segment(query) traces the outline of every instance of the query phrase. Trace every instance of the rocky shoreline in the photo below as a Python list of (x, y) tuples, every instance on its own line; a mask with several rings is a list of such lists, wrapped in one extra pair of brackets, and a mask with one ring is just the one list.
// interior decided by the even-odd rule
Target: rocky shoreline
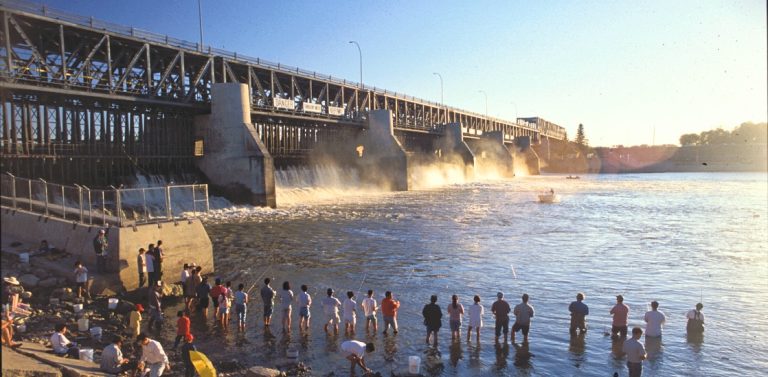
[[(1, 272), (3, 276), (16, 276), (25, 291), (21, 295), (22, 301), (32, 307), (29, 316), (14, 319), (15, 328), (14, 339), (25, 344), (33, 343), (50, 348), (50, 339), (55, 323), (67, 323), (70, 330), (69, 340), (77, 343), (81, 349), (94, 349), (94, 361), (98, 362), (102, 349), (108, 345), (113, 334), (127, 336), (127, 315), (134, 306), (134, 302), (144, 302), (145, 293), (136, 291), (117, 295), (119, 302), (114, 310), (108, 309), (108, 300), (112, 295), (94, 295), (91, 300), (78, 298), (70, 287), (75, 285), (71, 279), (56, 273), (53, 269), (44, 267), (46, 261), (64, 266), (64, 270), (68, 272), (73, 258), (64, 251), (54, 250), (30, 258), (30, 263), (23, 263), (19, 257), (20, 252), (30, 249), (18, 243), (12, 243), (10, 247), (3, 247), (0, 261), (2, 266)], [(244, 366), (237, 359), (223, 360), (211, 359), (219, 376), (245, 376), (252, 377), (271, 376), (313, 376), (311, 368), (300, 362), (293, 362), (269, 368), (261, 366)], [(172, 366), (165, 376), (182, 376), (184, 371), (180, 354), (169, 349), (174, 340), (160, 337), (159, 341), (164, 344)], [(164, 302), (172, 303), (180, 299), (182, 291), (179, 284), (169, 284), (164, 287)], [(134, 360), (140, 356), (140, 348), (134, 341), (125, 341), (122, 348), (124, 357)], [(79, 331), (78, 320), (88, 319), (87, 330)], [(164, 326), (172, 326), (171, 321), (166, 320)], [(76, 312), (75, 309), (81, 305), (82, 309)], [(9, 349), (3, 346), (4, 351)]]

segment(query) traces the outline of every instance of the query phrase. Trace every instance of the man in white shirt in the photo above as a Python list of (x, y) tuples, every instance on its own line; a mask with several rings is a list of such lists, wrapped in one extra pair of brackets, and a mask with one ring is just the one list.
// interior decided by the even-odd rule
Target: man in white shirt
[(645, 313), (644, 319), (647, 324), (645, 334), (646, 337), (662, 337), (662, 327), (666, 320), (665, 316), (662, 311), (658, 311), (659, 304), (656, 300), (651, 303), (652, 310)]
[(632, 337), (624, 342), (622, 350), (627, 356), (627, 364), (629, 372), (629, 377), (640, 377), (642, 374), (642, 361), (646, 359), (647, 355), (643, 344), (639, 342), (639, 340), (643, 333), (642, 329), (638, 327), (634, 327), (632, 331)]
[(142, 372), (145, 368), (149, 368), (149, 377), (160, 377), (163, 373), (166, 370), (170, 371), (170, 365), (169, 360), (162, 346), (159, 342), (148, 338), (146, 334), (141, 334), (136, 337), (138, 342), (142, 347), (142, 355), (139, 361), (138, 369)]
[(55, 331), (51, 336), (50, 340), (53, 350), (55, 354), (63, 356), (67, 355), (73, 358), (79, 358), (79, 350), (74, 343), (71, 342), (66, 338), (67, 328), (66, 324), (57, 324), (55, 327)]
[(376, 301), (373, 297), (375, 291), (371, 290), (368, 290), (366, 299), (365, 297), (361, 304), (364, 312), (366, 323), (366, 332), (370, 331), (369, 330), (369, 326), (372, 325), (374, 334), (377, 332), (377, 322), (376, 313), (378, 309)]
[(340, 321), (339, 316), (339, 307), (341, 306), (341, 302), (337, 298), (333, 296), (334, 290), (328, 287), (327, 292), (327, 297), (322, 300), (321, 302), (325, 316), (325, 320), (324, 329), (327, 334), (329, 334), (329, 330), (328, 326), (330, 323), (333, 327), (335, 334), (338, 334), (338, 326)]
[(341, 348), (345, 356), (351, 363), (350, 375), (355, 375), (355, 368), (358, 364), (366, 374), (371, 372), (371, 370), (365, 366), (364, 358), (365, 354), (375, 351), (375, 347), (373, 343), (365, 343), (355, 340), (349, 340), (351, 341), (346, 341), (341, 344)]
[(347, 299), (343, 302), (342, 307), (342, 315), (344, 323), (345, 333), (346, 334), (354, 335), (355, 331), (356, 323), (356, 310), (357, 302), (353, 299), (354, 295), (354, 292), (348, 290), (347, 295)]
[(129, 360), (124, 358), (121, 349), (123, 343), (123, 339), (120, 335), (115, 335), (112, 340), (111, 344), (103, 349), (101, 356), (100, 368), (101, 370), (111, 374), (119, 374), (129, 369)]

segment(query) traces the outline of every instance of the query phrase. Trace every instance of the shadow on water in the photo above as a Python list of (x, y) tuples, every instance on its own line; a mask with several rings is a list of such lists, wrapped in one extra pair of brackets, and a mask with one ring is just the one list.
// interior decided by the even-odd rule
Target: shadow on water
[(513, 343), (515, 350), (515, 358), (514, 365), (522, 371), (529, 372), (533, 367), (531, 360), (534, 356), (529, 350), (529, 343), (516, 344), (518, 343)]
[(428, 347), (424, 352), (424, 359), (426, 362), (426, 367), (425, 367), (427, 375), (433, 376), (437, 376), (441, 375), (444, 371), (445, 367), (442, 359), (442, 355), (440, 351), (436, 348)]
[(456, 367), (458, 365), (459, 361), (463, 359), (463, 355), (462, 344), (459, 342), (453, 342), (450, 347), (450, 363), (452, 367)]
[(569, 344), (569, 351), (571, 355), (571, 360), (575, 367), (579, 368), (586, 360), (585, 349), (586, 348), (585, 341), (586, 332), (580, 332), (577, 334), (571, 334)]
[(509, 346), (507, 343), (501, 344), (497, 343), (495, 344), (496, 368), (498, 370), (502, 370), (506, 369), (508, 365), (507, 361), (509, 354)]

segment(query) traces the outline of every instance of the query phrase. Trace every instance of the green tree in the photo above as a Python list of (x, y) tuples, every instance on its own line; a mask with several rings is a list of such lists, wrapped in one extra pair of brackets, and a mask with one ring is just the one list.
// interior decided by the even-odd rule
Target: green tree
[(577, 130), (576, 136), (575, 139), (575, 143), (581, 146), (585, 146), (586, 139), (585, 137), (583, 124), (579, 124)]
[(698, 144), (700, 140), (700, 136), (697, 134), (692, 133), (690, 134), (685, 134), (681, 136), (679, 140), (681, 146), (687, 146), (694, 145)]

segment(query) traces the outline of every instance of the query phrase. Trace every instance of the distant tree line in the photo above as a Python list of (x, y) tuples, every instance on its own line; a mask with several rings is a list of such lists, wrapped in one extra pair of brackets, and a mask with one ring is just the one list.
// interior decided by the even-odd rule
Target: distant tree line
[(681, 135), (679, 140), (681, 146), (704, 145), (741, 144), (768, 144), (768, 123), (759, 123), (745, 122), (730, 131), (719, 128), (714, 130), (704, 131), (698, 134), (693, 133)]

